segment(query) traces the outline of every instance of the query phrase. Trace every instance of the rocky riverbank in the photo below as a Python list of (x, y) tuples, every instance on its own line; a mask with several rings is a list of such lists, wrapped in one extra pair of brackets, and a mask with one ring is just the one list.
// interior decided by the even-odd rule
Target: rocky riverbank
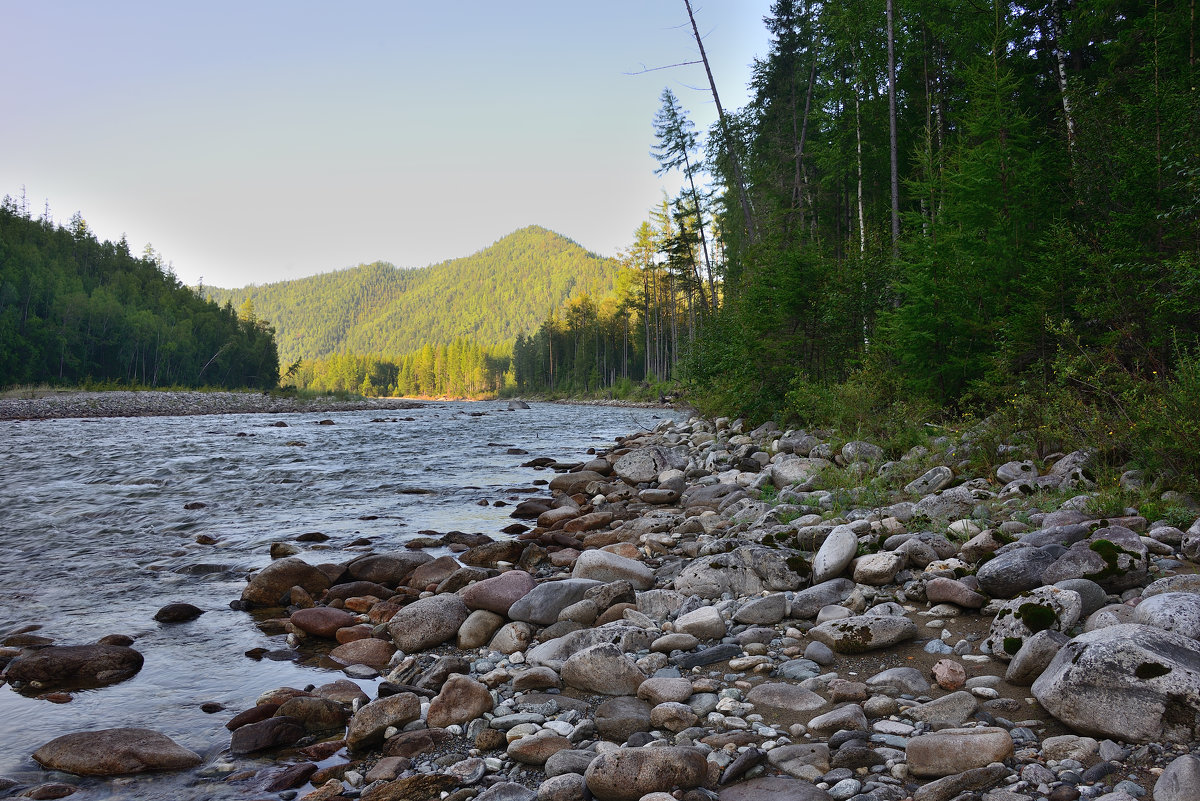
[(21, 420), (67, 418), (94, 418), (269, 413), (322, 412), (366, 410), (402, 410), (420, 406), (418, 402), (401, 399), (368, 399), (343, 401), (330, 397), (298, 398), (254, 392), (144, 391), (112, 391), (98, 392), (71, 391), (37, 393), (32, 397), (0, 397), (0, 420)]
[[(88, 776), (188, 768), (254, 798), (387, 800), (599, 801), (829, 801), (1076, 801), (1195, 801), (1200, 783), (1200, 521), (1148, 520), (1133, 509), (1097, 516), (1088, 453), (1036, 454), (1019, 441), (1004, 442), (981, 460), (979, 442), (936, 440), (891, 462), (873, 443), (838, 441), (826, 432), (744, 431), (739, 422), (692, 420), (632, 436), (578, 465), (532, 459), (548, 477), (493, 503), (515, 503), (510, 537), (430, 532), (398, 549), (325, 564), (313, 542), (280, 542), (234, 603), (279, 637), (278, 649), (247, 655), (274, 660), (324, 655), (330, 681), (310, 687), (265, 687), (256, 707), (226, 711), (229, 748), (208, 762), (150, 729), (120, 729), (70, 735), (29, 750), (47, 768)], [(5, 679), (23, 691), (65, 695), (72, 687), (123, 681), (143, 665), (135, 639), (114, 636), (88, 646), (60, 646), (20, 633), (4, 641)], [(8, 791), (60, 798), (74, 788), (58, 782)], [(201, 610), (172, 604), (159, 620), (188, 620)], [(1175, 511), (1189, 508), (1191, 498), (1172, 496)]]

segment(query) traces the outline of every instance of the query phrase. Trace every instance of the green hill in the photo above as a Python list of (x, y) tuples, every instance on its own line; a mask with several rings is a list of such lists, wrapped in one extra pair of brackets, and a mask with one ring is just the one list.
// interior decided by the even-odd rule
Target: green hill
[(460, 337), (482, 343), (505, 343), (535, 330), (551, 310), (571, 297), (586, 293), (596, 297), (613, 293), (618, 263), (589, 252), (571, 240), (543, 228), (531, 226), (516, 231), (475, 254), (419, 269), (401, 269), (383, 261), (305, 278), (232, 290), (205, 287), (205, 294), (222, 304), (229, 300), (238, 309), (249, 299), (257, 316), (275, 326), (281, 362), (318, 359), (338, 352), (396, 356), (416, 351), (426, 344), (449, 344)]

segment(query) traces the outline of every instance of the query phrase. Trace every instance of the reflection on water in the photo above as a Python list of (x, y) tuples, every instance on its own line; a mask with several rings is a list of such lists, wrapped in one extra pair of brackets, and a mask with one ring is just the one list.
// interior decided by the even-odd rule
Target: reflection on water
[[(135, 725), (160, 730), (204, 756), (214, 774), (230, 739), (223, 723), (269, 688), (331, 682), (338, 674), (306, 665), (248, 659), (246, 650), (281, 645), (257, 629), (249, 615), (229, 610), (228, 602), (240, 596), (247, 573), (268, 563), (269, 544), (320, 531), (329, 541), (304, 545), (308, 562), (339, 562), (368, 550), (390, 550), (423, 530), (495, 533), (508, 524), (511, 504), (530, 495), (509, 491), (550, 475), (518, 466), (535, 454), (578, 462), (589, 447), (604, 447), (616, 436), (651, 427), (668, 411), (536, 404), (529, 410), (508, 412), (504, 403), (439, 403), (397, 413), (368, 412), (0, 422), (0, 540), (5, 568), (0, 574), (0, 636), (29, 626), (63, 644), (88, 643), (112, 633), (129, 634), (147, 661), (138, 676), (115, 686), (76, 693), (71, 703), (55, 704), (0, 687), (0, 775), (31, 783), (53, 779), (28, 757), (39, 745), (63, 733)], [(88, 798), (238, 798), (252, 791), (189, 774), (82, 782)], [(163, 626), (152, 619), (159, 607), (180, 600), (208, 611), (194, 622)], [(215, 700), (227, 711), (205, 715), (199, 705)], [(370, 546), (351, 546), (366, 537)]]

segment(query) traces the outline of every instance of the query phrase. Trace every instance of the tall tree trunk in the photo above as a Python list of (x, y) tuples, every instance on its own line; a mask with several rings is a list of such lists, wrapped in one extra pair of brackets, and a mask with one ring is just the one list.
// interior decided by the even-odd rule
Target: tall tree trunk
[(893, 259), (897, 259), (899, 254), (899, 237), (900, 233), (897, 126), (895, 87), (896, 77), (894, 47), (894, 21), (893, 0), (887, 0), (886, 7), (888, 64), (889, 125), (890, 129), (889, 146), (890, 151), (891, 215), (892, 250)]
[(689, 0), (684, 0), (685, 5), (706, 73), (717, 111), (719, 121), (725, 141), (727, 153), (733, 170), (739, 198), (749, 239), (753, 243), (757, 241), (757, 234), (752, 207), (745, 186), (745, 182), (740, 161), (732, 134), (727, 122), (707, 57), (703, 45)]
[(1060, 0), (1051, 0), (1050, 7), (1050, 24), (1057, 71), (1057, 75), (1067, 134), (1067, 144), (1070, 157), (1073, 165), (1075, 158), (1075, 143), (1076, 135), (1070, 95), (1068, 86), (1064, 52), (1062, 46), (1062, 39), (1065, 32), (1061, 10)]

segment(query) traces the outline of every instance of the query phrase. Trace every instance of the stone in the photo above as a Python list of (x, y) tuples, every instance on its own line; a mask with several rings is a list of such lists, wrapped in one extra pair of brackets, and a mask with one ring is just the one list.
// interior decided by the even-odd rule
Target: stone
[(465, 724), (492, 710), (494, 705), (491, 694), (485, 685), (465, 675), (456, 674), (449, 677), (443, 685), (440, 692), (430, 703), (427, 719), (428, 726), (439, 728)]
[(886, 648), (916, 637), (918, 633), (917, 625), (906, 617), (892, 616), (859, 615), (823, 623), (812, 628), (808, 633), (809, 637), (828, 646), (836, 653), (853, 654)]
[(851, 703), (835, 709), (830, 712), (812, 718), (807, 725), (809, 731), (815, 736), (828, 736), (842, 730), (861, 731), (868, 731), (868, 722), (861, 706)]
[(986, 644), (991, 654), (1003, 660), (1007, 660), (1021, 649), (1026, 639), (1038, 632), (1046, 630), (1067, 631), (1079, 621), (1082, 609), (1082, 600), (1078, 593), (1053, 586), (1043, 586), (1020, 594), (1000, 607), (992, 623)]
[(463, 566), (452, 556), (442, 556), (418, 565), (407, 579), (408, 585), (417, 589), (434, 588), (453, 574)]
[(595, 718), (596, 729), (601, 737), (619, 743), (625, 742), (633, 733), (649, 731), (651, 727), (651, 706), (641, 699), (629, 696), (619, 696), (604, 701), (596, 707)]
[(876, 462), (882, 459), (884, 455), (883, 449), (876, 445), (864, 441), (855, 440), (846, 443), (841, 449), (841, 456), (848, 463), (857, 461), (870, 462)]
[(805, 743), (796, 744), (782, 745), (768, 752), (768, 760), (771, 765), (792, 776), (803, 778), (811, 770), (815, 770), (821, 776), (830, 770), (831, 752), (827, 743)]
[(638, 667), (615, 645), (606, 643), (586, 648), (571, 656), (563, 665), (561, 675), (564, 683), (581, 690), (607, 695), (633, 695), (646, 677)]
[(501, 782), (488, 788), (475, 797), (475, 801), (535, 801), (539, 798), (537, 792), (514, 782)]
[(705, 606), (680, 616), (674, 622), (674, 632), (692, 635), (701, 641), (710, 640), (718, 640), (724, 637), (727, 632), (726, 624), (719, 611), (712, 606)]
[(319, 597), (331, 584), (330, 580), (324, 572), (296, 557), (290, 557), (274, 561), (252, 576), (242, 594), (241, 600), (248, 605), (268, 607), (284, 606), (292, 587), (299, 586), (315, 597)]
[(783, 593), (772, 593), (763, 597), (750, 599), (736, 610), (733, 616), (733, 620), (739, 623), (754, 625), (773, 625), (783, 620), (787, 613), (787, 599)]
[(414, 775), (400, 778), (393, 781), (366, 788), (360, 797), (361, 801), (424, 801), (431, 798), (438, 798), (444, 793), (457, 788), (459, 779), (449, 774), (419, 773)]
[(1098, 530), (1087, 539), (1075, 543), (1043, 573), (1044, 583), (1051, 584), (1067, 579), (1081, 578), (1093, 580), (1108, 592), (1118, 592), (1143, 586), (1148, 580), (1149, 559), (1147, 547), (1135, 532), (1120, 526), (1109, 526)]
[(536, 585), (534, 578), (529, 573), (519, 570), (509, 570), (497, 576), (473, 583), (459, 590), (458, 594), (470, 610), (485, 610), (501, 615), (507, 616), (513, 604), (533, 590)]
[(496, 631), (488, 645), (489, 649), (494, 650), (507, 655), (526, 650), (532, 641), (533, 635), (532, 628), (528, 623), (520, 622), (514, 622), (503, 625)]
[(672, 633), (656, 638), (651, 645), (651, 651), (669, 654), (674, 651), (689, 651), (699, 646), (699, 639), (691, 634)]
[(650, 724), (652, 728), (663, 729), (677, 733), (696, 725), (699, 719), (695, 712), (686, 704), (674, 702), (668, 702), (654, 706), (650, 713)]
[(79, 732), (58, 737), (44, 744), (33, 753), (33, 759), (46, 768), (79, 775), (104, 776), (187, 769), (200, 764), (202, 759), (199, 755), (179, 745), (165, 735), (152, 730), (139, 728), (114, 728), (102, 730)]
[(205, 611), (189, 603), (173, 603), (164, 606), (158, 610), (154, 616), (154, 620), (165, 623), (174, 623), (187, 622), (197, 619)]
[(585, 786), (583, 774), (570, 772), (552, 776), (541, 783), (538, 788), (537, 801), (579, 801), (585, 797)]
[(938, 686), (949, 691), (961, 690), (966, 684), (966, 673), (961, 663), (950, 659), (942, 659), (935, 663), (932, 669), (932, 673)]
[(377, 744), (383, 740), (385, 732), (388, 727), (402, 728), (420, 717), (420, 702), (414, 693), (399, 693), (377, 699), (361, 707), (351, 719), (346, 738), (351, 749), (357, 749)]
[(554, 492), (560, 492), (566, 495), (574, 495), (586, 491), (587, 486), (595, 481), (603, 483), (609, 480), (606, 476), (596, 471), (583, 470), (573, 472), (563, 473), (556, 476), (550, 481), (549, 489)]
[(624, 621), (615, 621), (593, 628), (586, 628), (570, 632), (561, 637), (547, 640), (528, 650), (525, 660), (532, 665), (548, 666), (560, 671), (563, 663), (572, 655), (585, 648), (609, 642), (619, 647), (622, 652), (629, 653), (649, 648), (651, 641), (651, 633), (642, 628)]
[(1029, 686), (1036, 680), (1050, 663), (1061, 647), (1069, 641), (1069, 637), (1051, 628), (1037, 633), (1025, 639), (1020, 648), (1010, 661), (1004, 679), (1012, 684), (1020, 686)]
[(1101, 628), (1129, 623), (1132, 623), (1134, 608), (1128, 605), (1119, 603), (1105, 605), (1088, 616), (1083, 628), (1085, 632), (1089, 632)]
[(971, 692), (960, 690), (921, 704), (914, 705), (902, 710), (901, 714), (912, 720), (929, 724), (939, 723), (960, 726), (968, 720), (978, 707), (978, 700)]
[(329, 656), (333, 660), (345, 665), (367, 665), (378, 670), (385, 668), (395, 651), (391, 644), (382, 640), (374, 638), (365, 638), (345, 643), (336, 647), (330, 651)]
[(1025, 460), (1023, 461), (1010, 461), (997, 468), (996, 477), (999, 483), (1006, 485), (1015, 481), (1028, 481), (1037, 478), (1037, 469), (1032, 461)]
[(874, 586), (881, 586), (891, 583), (895, 576), (904, 565), (905, 559), (903, 555), (896, 552), (887, 551), (864, 555), (854, 562), (853, 579), (856, 583)]
[(700, 650), (672, 657), (670, 661), (682, 671), (687, 671), (694, 668), (732, 659), (741, 655), (742, 651), (741, 647), (732, 643), (721, 643)]
[(561, 689), (562, 684), (558, 672), (548, 667), (534, 667), (517, 673), (513, 678), (513, 690), (517, 692), (551, 689)]
[(645, 795), (655, 792), (668, 792), (676, 788), (687, 789), (703, 786), (708, 779), (708, 764), (703, 752), (693, 748), (671, 746), (652, 748), (624, 748), (600, 754), (590, 764), (584, 776), (587, 788), (600, 801), (637, 801)]
[(1082, 605), (1081, 619), (1085, 619), (1097, 610), (1107, 604), (1107, 594), (1102, 587), (1088, 579), (1076, 578), (1078, 579), (1067, 579), (1053, 583), (1060, 589), (1072, 590), (1080, 594)]
[(365, 555), (353, 560), (346, 565), (346, 572), (356, 580), (369, 581), (388, 586), (394, 587), (402, 584), (418, 565), (433, 561), (433, 557), (425, 552), (404, 550), (378, 554)]
[(648, 446), (629, 451), (621, 456), (613, 465), (613, 471), (622, 479), (632, 485), (656, 481), (660, 473), (670, 468), (685, 466), (673, 453), (660, 446)]
[(602, 586), (603, 582), (590, 579), (581, 579), (574, 578), (540, 583), (514, 603), (508, 611), (508, 616), (513, 620), (541, 626), (549, 626), (557, 621), (559, 613), (567, 607), (583, 599), (587, 590), (593, 587)]
[(628, 558), (603, 550), (588, 550), (581, 553), (575, 564), (572, 574), (573, 578), (582, 579), (592, 579), (606, 583), (621, 580), (629, 581), (636, 590), (647, 590), (654, 586), (654, 571), (638, 560)]
[(338, 629), (354, 625), (357, 621), (354, 615), (344, 610), (331, 607), (314, 607), (298, 610), (292, 613), (289, 619), (291, 625), (309, 635), (333, 639)]
[(459, 629), (456, 640), (457, 647), (462, 650), (468, 650), (481, 647), (489, 642), (499, 628), (504, 625), (505, 619), (502, 615), (483, 609), (476, 609), (469, 614)]
[(967, 609), (981, 609), (986, 603), (986, 598), (968, 587), (960, 581), (943, 577), (935, 577), (926, 582), (925, 588), (927, 600), (931, 603), (951, 603)]
[(1193, 639), (1200, 639), (1200, 594), (1189, 592), (1166, 592), (1143, 599), (1135, 608), (1130, 622), (1153, 626), (1167, 631), (1171, 631)]
[(923, 496), (931, 494), (944, 489), (952, 483), (954, 476), (953, 472), (949, 467), (941, 466), (936, 466), (905, 486), (904, 492)]
[(970, 516), (977, 504), (992, 497), (990, 493), (980, 488), (973, 487), (969, 484), (961, 484), (923, 497), (916, 503), (915, 512), (927, 515), (930, 519), (953, 520)]
[(570, 740), (548, 729), (542, 729), (534, 735), (512, 740), (508, 745), (506, 753), (508, 757), (519, 763), (541, 766), (555, 753), (572, 748)]
[(637, 696), (655, 705), (668, 702), (685, 702), (694, 694), (691, 682), (684, 678), (678, 677), (650, 677), (640, 684), (637, 691)]
[(836, 578), (815, 585), (802, 591), (795, 593), (792, 599), (790, 616), (799, 619), (812, 619), (826, 606), (839, 604), (848, 598), (855, 588), (854, 582), (846, 578)]
[(719, 801), (833, 801), (831, 795), (810, 782), (787, 776), (767, 776), (753, 779), (728, 786), (722, 789), (719, 794)]
[(792, 714), (813, 712), (827, 705), (826, 700), (816, 693), (795, 684), (776, 682), (764, 682), (753, 687), (746, 695), (745, 700), (756, 707), (760, 707)]
[(73, 646), (49, 646), (23, 653), (9, 662), (2, 675), (10, 683), (28, 683), (40, 688), (87, 688), (104, 686), (124, 681), (139, 672), (144, 662), (142, 654), (131, 648), (120, 645), (93, 644)]
[(368, 703), (370, 699), (355, 682), (347, 679), (340, 679), (316, 687), (311, 691), (314, 696), (336, 702), (348, 706), (355, 703), (364, 704)]
[(938, 779), (922, 786), (915, 791), (912, 796), (913, 801), (949, 801), (963, 793), (993, 786), (1008, 774), (1008, 769), (1001, 763), (993, 763), (987, 766), (975, 768)]
[(1041, 750), (1044, 758), (1050, 760), (1060, 760), (1069, 759), (1086, 764), (1093, 764), (1098, 756), (1099, 748), (1099, 742), (1093, 738), (1068, 734), (1048, 737), (1043, 740)]
[(455, 594), (448, 593), (420, 599), (400, 609), (392, 618), (387, 627), (388, 633), (399, 650), (410, 654), (425, 650), (454, 638), (470, 612), (461, 597)]
[(242, 726), (232, 732), (230, 750), (234, 754), (246, 754), (294, 744), (304, 737), (307, 733), (303, 725), (296, 719), (285, 717), (271, 717), (271, 718)]
[(1175, 759), (1166, 767), (1154, 786), (1152, 796), (1154, 801), (1196, 801), (1200, 796), (1200, 758), (1190, 754), (1186, 754)]
[(289, 699), (282, 704), (276, 712), (276, 716), (288, 717), (300, 722), (307, 733), (340, 730), (345, 727), (348, 715), (342, 704), (325, 698), (298, 696)]
[(833, 467), (831, 462), (822, 458), (790, 457), (792, 458), (779, 458), (770, 465), (770, 477), (773, 484), (777, 489), (784, 489), (790, 487), (803, 488), (810, 487), (818, 480), (821, 473), (825, 470)]
[(865, 683), (870, 691), (895, 696), (906, 694), (916, 696), (924, 694), (931, 689), (929, 682), (921, 671), (915, 668), (907, 667), (885, 669), (867, 679)]
[(1032, 686), (1032, 694), (1049, 713), (1073, 729), (1084, 734), (1116, 738), (1131, 742), (1192, 742), (1200, 735), (1200, 643), (1181, 635), (1141, 624), (1122, 624), (1099, 629), (1078, 636), (1064, 646)]
[(1003, 598), (1011, 598), (1020, 593), (1038, 588), (1044, 584), (1042, 576), (1057, 558), (1048, 551), (1035, 547), (1020, 547), (999, 554), (981, 565), (977, 571), (976, 576), (983, 591), (992, 597)]
[(674, 589), (686, 595), (697, 595), (702, 598), (715, 599), (730, 592), (736, 597), (750, 597), (768, 591), (780, 591), (795, 590), (804, 584), (809, 568), (802, 555), (798, 551), (747, 544), (727, 553), (713, 555), (693, 560), (674, 581)]
[(812, 563), (812, 583), (818, 584), (837, 577), (849, 566), (857, 551), (858, 539), (853, 526), (849, 524), (835, 526), (818, 549)]

